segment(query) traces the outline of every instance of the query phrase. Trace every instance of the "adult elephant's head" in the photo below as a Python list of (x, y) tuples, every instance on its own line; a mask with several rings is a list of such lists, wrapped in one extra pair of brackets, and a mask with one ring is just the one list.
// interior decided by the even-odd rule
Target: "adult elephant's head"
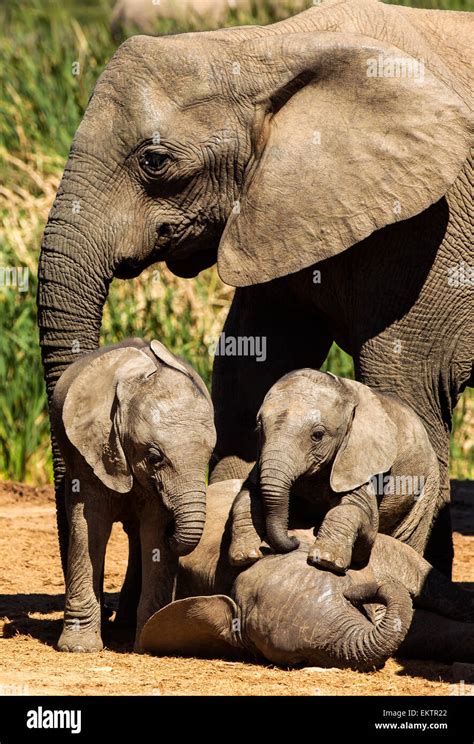
[[(133, 37), (123, 44), (100, 77), (73, 142), (69, 158), (44, 233), (39, 265), (38, 318), (43, 361), (49, 401), (61, 372), (82, 354), (98, 347), (103, 308), (111, 279), (137, 276), (146, 267), (162, 259), (178, 276), (191, 277), (215, 262), (220, 236), (243, 184), (243, 174), (251, 155), (251, 133), (242, 120), (244, 108), (235, 101), (236, 89), (232, 85), (236, 55), (231, 53), (225, 34), (193, 34), (167, 38)], [(58, 520), (63, 568), (67, 556), (66, 517), (59, 495)], [(53, 458), (58, 498), (65, 469), (53, 435)]]
[(441, 197), (461, 169), (468, 147), (469, 113), (444, 69), (442, 80), (424, 64), (377, 40), (354, 33), (301, 31), (319, 18), (327, 29), (327, 9), (320, 9), (266, 28), (252, 27), (160, 38), (135, 36), (122, 45), (99, 80), (72, 145), (70, 156), (44, 234), (39, 269), (38, 307), (41, 344), (49, 396), (60, 373), (78, 354), (97, 347), (103, 307), (112, 277), (133, 277), (151, 264), (162, 259), (178, 276), (191, 277), (215, 262), (218, 250), (221, 277), (233, 286), (258, 283), (299, 270), (348, 247), (384, 225), (414, 215)]
[(201, 33), (166, 38), (134, 37), (123, 44), (100, 77), (74, 139), (65, 171), (44, 232), (39, 268), (38, 308), (42, 348), (49, 393), (63, 367), (98, 344), (103, 307), (112, 277), (131, 278), (150, 265), (163, 259), (178, 276), (191, 277), (215, 262), (220, 235), (242, 187), (244, 169), (251, 155), (250, 134), (239, 119), (242, 108), (232, 102), (231, 80), (223, 78), (225, 71), (232, 77), (232, 55), (227, 53), (224, 41)]

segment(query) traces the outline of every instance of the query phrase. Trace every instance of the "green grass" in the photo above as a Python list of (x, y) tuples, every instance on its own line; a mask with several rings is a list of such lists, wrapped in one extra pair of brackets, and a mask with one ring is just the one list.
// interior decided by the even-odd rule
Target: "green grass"
[[(40, 238), (73, 135), (80, 121), (95, 81), (116, 48), (109, 29), (110, 6), (108, 0), (84, 0), (77, 2), (27, 0), (19, 4), (2, 4), (0, 10), (0, 266), (26, 266), (30, 268), (28, 293), (0, 287), (0, 477), (43, 484), (51, 478), (48, 422), (36, 324), (36, 270)], [(101, 342), (110, 343), (133, 334), (158, 338), (193, 363), (209, 385), (212, 360), (207, 348), (221, 329), (232, 294), (231, 290), (221, 284), (214, 269), (206, 272), (193, 282), (178, 280), (165, 270), (150, 270), (132, 282), (114, 281), (104, 314)], [(474, 475), (474, 395), (465, 395), (456, 416), (452, 448), (452, 473), (460, 478)], [(334, 345), (325, 366), (338, 374), (350, 377), (353, 373), (352, 360)], [(473, 9), (473, 0), (422, 0), (403, 4), (464, 10)], [(261, 10), (258, 15), (245, 21), (262, 23), (273, 19)], [(162, 33), (180, 30), (168, 24), (159, 29)], [(80, 63), (80, 75), (73, 75), (73, 63)]]

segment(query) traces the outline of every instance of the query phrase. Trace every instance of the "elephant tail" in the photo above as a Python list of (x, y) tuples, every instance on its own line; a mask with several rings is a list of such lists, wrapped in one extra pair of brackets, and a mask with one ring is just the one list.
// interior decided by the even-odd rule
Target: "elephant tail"
[(345, 619), (344, 626), (340, 628), (340, 638), (337, 649), (338, 660), (340, 665), (363, 671), (368, 671), (382, 666), (388, 658), (396, 652), (404, 639), (411, 623), (413, 611), (412, 602), (408, 591), (400, 584), (390, 579), (379, 584), (368, 584), (352, 586), (345, 590), (344, 597), (353, 604), (372, 603), (384, 605), (385, 611), (381, 619), (373, 624), (361, 614), (360, 621), (356, 625), (352, 613)]

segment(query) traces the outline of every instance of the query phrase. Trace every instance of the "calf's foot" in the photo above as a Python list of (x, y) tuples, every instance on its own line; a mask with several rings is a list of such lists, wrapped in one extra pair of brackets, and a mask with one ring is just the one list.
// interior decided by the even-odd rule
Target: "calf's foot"
[(231, 564), (235, 566), (250, 565), (264, 556), (261, 550), (262, 542), (260, 537), (256, 531), (250, 531), (243, 534), (234, 535), (229, 550), (229, 560)]
[(332, 541), (322, 538), (317, 538), (315, 542), (311, 547), (308, 553), (308, 563), (317, 567), (327, 569), (340, 574), (345, 573), (350, 566), (352, 557), (352, 545), (348, 546), (333, 543)]

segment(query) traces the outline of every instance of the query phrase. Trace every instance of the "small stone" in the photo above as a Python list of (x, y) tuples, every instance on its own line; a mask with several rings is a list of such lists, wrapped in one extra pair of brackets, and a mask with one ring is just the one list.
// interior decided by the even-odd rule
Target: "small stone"
[(100, 666), (98, 667), (93, 667), (89, 670), (91, 671), (96, 672), (111, 672), (113, 671), (113, 667), (104, 666)]

